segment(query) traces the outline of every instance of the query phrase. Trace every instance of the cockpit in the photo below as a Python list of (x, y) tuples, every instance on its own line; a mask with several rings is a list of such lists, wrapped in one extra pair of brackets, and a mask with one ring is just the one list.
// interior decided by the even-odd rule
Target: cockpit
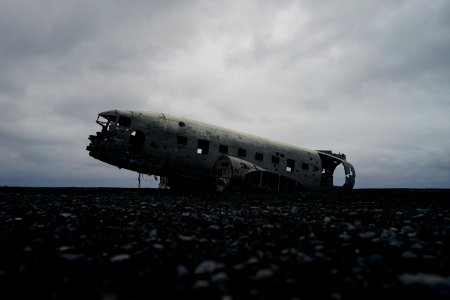
[(86, 149), (92, 157), (117, 166), (126, 168), (136, 170), (131, 164), (140, 159), (144, 149), (145, 137), (144, 133), (139, 130), (133, 129), (133, 116), (131, 112), (127, 111), (121, 111), (113, 110), (100, 113), (97, 118), (96, 123), (101, 126), (101, 130), (94, 135), (89, 136), (90, 143)]
[(96, 123), (102, 126), (103, 129), (109, 130), (110, 125), (113, 124), (120, 127), (125, 127), (129, 128), (131, 125), (131, 118), (130, 118), (126, 116), (114, 115), (101, 113), (98, 116)]
[(127, 112), (121, 113), (117, 111), (107, 111), (99, 114), (95, 122), (101, 126), (101, 130), (94, 135), (88, 136), (91, 142), (86, 149), (90, 152), (90, 155), (98, 159), (108, 162), (113, 161), (117, 165), (117, 160), (126, 160), (128, 154), (127, 150), (128, 150), (131, 131), (131, 126), (132, 120), (131, 115), (127, 117)]

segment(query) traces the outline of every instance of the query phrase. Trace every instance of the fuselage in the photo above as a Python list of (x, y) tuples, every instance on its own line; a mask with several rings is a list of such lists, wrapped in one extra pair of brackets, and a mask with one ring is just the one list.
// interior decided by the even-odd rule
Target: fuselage
[(345, 161), (345, 156), (308, 149), (278, 142), (248, 134), (185, 118), (158, 113), (140, 111), (112, 110), (100, 113), (96, 122), (102, 126), (102, 131), (95, 136), (90, 136), (91, 142), (87, 149), (92, 157), (113, 165), (141, 173), (161, 176), (169, 178), (190, 178), (194, 180), (206, 182), (211, 179), (213, 169), (219, 157), (226, 156), (245, 162), (260, 170), (294, 180), (300, 186), (313, 189), (323, 186), (329, 186), (335, 167), (340, 163), (344, 163), (351, 167), (353, 183), (346, 183), (348, 187), (353, 187), (354, 181), (354, 168)]

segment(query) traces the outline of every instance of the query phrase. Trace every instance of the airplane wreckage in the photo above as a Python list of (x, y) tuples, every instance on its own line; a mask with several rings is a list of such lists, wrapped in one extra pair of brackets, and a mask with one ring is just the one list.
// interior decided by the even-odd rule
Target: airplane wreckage
[(208, 189), (220, 191), (232, 188), (242, 189), (253, 188), (274, 191), (294, 191), (302, 189), (315, 189), (335, 187), (333, 183), (333, 175), (337, 166), (342, 164), (345, 172), (345, 181), (341, 188), (352, 189), (355, 182), (355, 171), (353, 166), (347, 162), (345, 154), (337, 154), (327, 150), (313, 150), (281, 143), (185, 118), (150, 112), (122, 110), (111, 110), (99, 114), (96, 123), (102, 127), (100, 132), (89, 136), (90, 143), (86, 149), (92, 157), (115, 166), (138, 172), (140, 180), (141, 174), (160, 176), (160, 188), (183, 189)]

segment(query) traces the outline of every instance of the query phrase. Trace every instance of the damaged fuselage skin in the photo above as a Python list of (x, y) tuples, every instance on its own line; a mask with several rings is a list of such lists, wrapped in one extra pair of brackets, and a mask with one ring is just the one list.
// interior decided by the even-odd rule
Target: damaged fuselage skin
[(223, 190), (233, 188), (254, 188), (275, 191), (293, 191), (303, 189), (315, 189), (333, 187), (333, 173), (338, 165), (343, 164), (345, 175), (345, 182), (341, 188), (353, 189), (355, 181), (355, 171), (352, 165), (347, 162), (344, 154), (336, 154), (329, 151), (313, 150), (281, 143), (255, 136), (184, 118), (150, 112), (122, 110), (111, 110), (99, 114), (96, 122), (102, 127), (100, 131), (88, 137), (91, 142), (87, 147), (90, 156), (112, 165), (145, 174), (160, 176), (160, 186), (175, 189), (179, 188)]

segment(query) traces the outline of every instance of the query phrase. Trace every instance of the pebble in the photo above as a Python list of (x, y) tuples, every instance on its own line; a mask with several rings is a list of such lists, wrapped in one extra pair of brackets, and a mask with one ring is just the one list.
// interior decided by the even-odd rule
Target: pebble
[(368, 239), (373, 238), (377, 235), (375, 234), (377, 233), (370, 231), (366, 232), (363, 232), (359, 234), (360, 237), (364, 239)]
[[(52, 189), (38, 197), (33, 193), (0, 193), (1, 249), (0, 279), (6, 278), (22, 288), (13, 290), (25, 299), (41, 293), (44, 298), (51, 298), (58, 293), (72, 291), (74, 298), (103, 298), (107, 295), (123, 298), (143, 299), (158, 295), (169, 298), (238, 299), (260, 298), (313, 299), (313, 291), (320, 291), (320, 295), (328, 299), (357, 299), (368, 298), (378, 291), (386, 299), (393, 290), (399, 295), (412, 286), (426, 287), (445, 297), (450, 273), (450, 258), (444, 254), (450, 247), (450, 214), (446, 191), (403, 191), (354, 190), (350, 193), (310, 193), (280, 194), (274, 193), (248, 194), (244, 193), (198, 194), (130, 190), (124, 191), (66, 191), (64, 201)], [(58, 290), (46, 285), (41, 282), (54, 282)]]
[(121, 262), (123, 261), (128, 260), (132, 257), (128, 254), (118, 254), (110, 258), (110, 261), (113, 262)]
[(272, 270), (267, 268), (263, 268), (265, 269), (259, 269), (255, 275), (254, 278), (256, 280), (262, 280), (267, 279), (273, 276), (274, 274)]
[(402, 253), (401, 258), (408, 259), (416, 259), (417, 257), (417, 256), (414, 252), (410, 251), (406, 251)]
[(196, 267), (194, 273), (197, 274), (201, 274), (208, 273), (210, 274), (216, 271), (224, 268), (224, 265), (221, 263), (211, 260), (204, 260)]
[(450, 296), (450, 276), (445, 277), (437, 274), (417, 273), (412, 274), (410, 273), (405, 273), (398, 277), (401, 283), (407, 286), (412, 285), (419, 285), (428, 287), (434, 290), (438, 294), (444, 296)]

